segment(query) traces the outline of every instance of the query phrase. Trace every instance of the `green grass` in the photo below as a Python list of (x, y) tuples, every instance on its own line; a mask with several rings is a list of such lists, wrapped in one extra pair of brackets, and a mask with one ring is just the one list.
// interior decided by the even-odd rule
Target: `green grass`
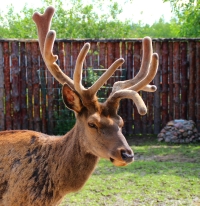
[(126, 167), (114, 167), (109, 161), (103, 160), (100, 161), (94, 173), (81, 191), (76, 193), (67, 195), (60, 206), (70, 205), (68, 206), (81, 206), (85, 205), (90, 206), (97, 206), (101, 205), (110, 206), (146, 206), (150, 205), (155, 206), (162, 206), (167, 205), (172, 206), (183, 205), (187, 206), (192, 205), (200, 205), (200, 145), (195, 144), (187, 145), (170, 145), (154, 142), (141, 143), (137, 146), (132, 147), (136, 155), (135, 162)]

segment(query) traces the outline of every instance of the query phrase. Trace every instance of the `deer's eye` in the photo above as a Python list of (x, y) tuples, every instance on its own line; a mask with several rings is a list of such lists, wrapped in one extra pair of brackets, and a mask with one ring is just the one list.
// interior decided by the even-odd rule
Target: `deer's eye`
[(88, 123), (88, 125), (90, 128), (94, 128), (97, 129), (97, 126), (93, 123)]

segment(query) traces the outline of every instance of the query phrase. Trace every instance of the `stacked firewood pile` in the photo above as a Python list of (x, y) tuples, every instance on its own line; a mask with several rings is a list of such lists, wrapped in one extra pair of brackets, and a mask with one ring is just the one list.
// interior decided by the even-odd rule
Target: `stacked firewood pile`
[(198, 131), (195, 125), (194, 121), (190, 120), (185, 120), (179, 119), (181, 120), (174, 120), (167, 123), (167, 124), (161, 131), (158, 135), (158, 141), (162, 141), (174, 143), (185, 143), (196, 142), (200, 142), (200, 133), (198, 133)]

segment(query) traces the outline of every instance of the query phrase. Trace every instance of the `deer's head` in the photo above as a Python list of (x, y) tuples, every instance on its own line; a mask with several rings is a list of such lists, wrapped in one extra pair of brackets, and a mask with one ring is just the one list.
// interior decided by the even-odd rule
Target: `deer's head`
[(132, 99), (141, 115), (146, 114), (147, 110), (145, 105), (142, 99), (138, 93), (141, 90), (150, 92), (154, 92), (157, 88), (153, 85), (149, 85), (156, 73), (158, 65), (158, 54), (152, 54), (152, 46), (151, 39), (147, 37), (143, 39), (143, 59), (139, 73), (131, 80), (115, 82), (111, 93), (107, 100), (103, 103), (98, 102), (96, 94), (102, 85), (107, 81), (117, 68), (123, 64), (124, 60), (121, 58), (115, 61), (97, 81), (89, 88), (84, 88), (82, 84), (82, 66), (90, 47), (90, 43), (86, 43), (81, 50), (77, 59), (74, 73), (73, 80), (64, 74), (57, 64), (56, 65), (57, 56), (52, 53), (53, 46), (56, 34), (55, 31), (50, 31), (51, 20), (54, 13), (54, 7), (48, 7), (43, 15), (36, 13), (32, 16), (37, 26), (38, 32), (40, 49), (44, 60), (47, 67), (51, 73), (63, 86), (62, 93), (64, 102), (67, 107), (75, 112), (77, 121), (76, 126), (81, 132), (84, 138), (84, 143), (87, 151), (97, 156), (108, 159), (116, 166), (123, 166), (133, 161), (133, 153), (122, 133), (123, 121), (121, 117), (117, 113), (120, 101), (120, 100), (125, 98)]

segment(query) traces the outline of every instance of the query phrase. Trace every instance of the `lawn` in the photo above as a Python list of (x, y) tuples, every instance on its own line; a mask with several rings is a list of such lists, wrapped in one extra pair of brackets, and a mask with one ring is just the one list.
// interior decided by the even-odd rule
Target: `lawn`
[(115, 167), (108, 161), (101, 159), (94, 173), (81, 191), (66, 196), (60, 206), (102, 206), (150, 206), (148, 205), (157, 206), (174, 206), (183, 205), (188, 206), (192, 205), (196, 206), (200, 206), (200, 144), (178, 145), (159, 143), (153, 138), (147, 138), (142, 141), (137, 141), (133, 138), (129, 141), (135, 153), (135, 162), (125, 167)]

